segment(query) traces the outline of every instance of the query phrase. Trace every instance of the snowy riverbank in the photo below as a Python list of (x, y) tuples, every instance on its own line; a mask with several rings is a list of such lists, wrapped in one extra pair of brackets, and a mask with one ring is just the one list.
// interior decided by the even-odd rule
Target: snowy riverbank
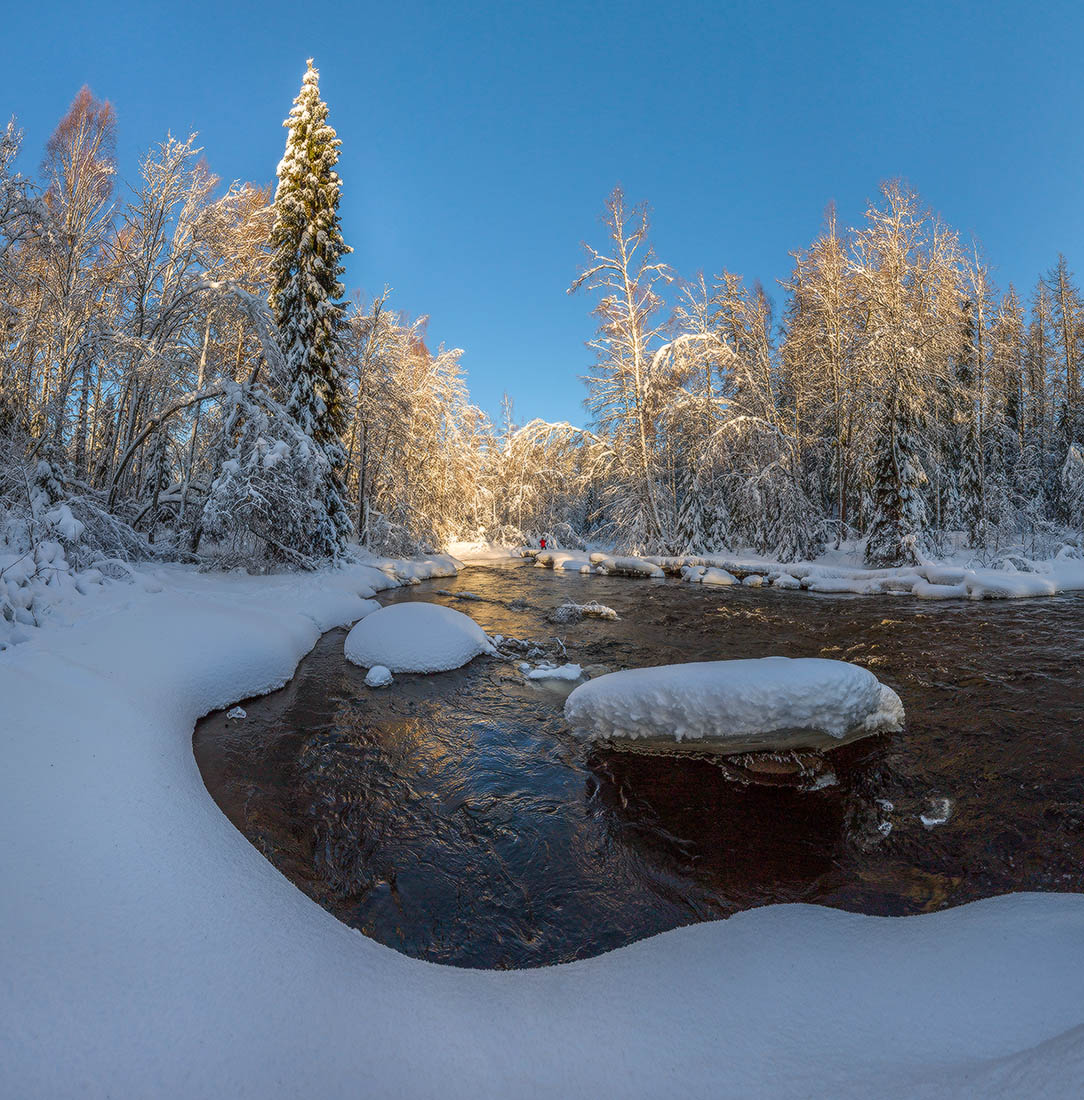
[(1034, 560), (1009, 554), (993, 566), (983, 566), (966, 553), (957, 553), (942, 560), (926, 560), (915, 566), (880, 569), (865, 568), (855, 544), (826, 553), (813, 562), (783, 562), (749, 553), (673, 556), (618, 557), (601, 552), (551, 550), (543, 551), (506, 549), (502, 557), (495, 546), (474, 558), (465, 544), (456, 544), (469, 551), (464, 560), (476, 564), (489, 564), (523, 555), (532, 558), (537, 566), (554, 570), (659, 579), (668, 574), (689, 582), (723, 587), (736, 583), (826, 594), (882, 595), (910, 595), (924, 600), (967, 599), (975, 600), (1043, 597), (1084, 590), (1084, 559), (1064, 550), (1052, 559)]
[(324, 574), (259, 577), (199, 574), (183, 568), (147, 569), (74, 600), (0, 656), (0, 694), (5, 765), (0, 774), (3, 894), (0, 898), (0, 1065), (11, 1096), (174, 1096), (540, 1096), (1075, 1095), (1084, 1065), (1084, 896), (1015, 894), (919, 918), (874, 919), (801, 904), (774, 906), (672, 932), (601, 957), (551, 969), (514, 972), (459, 971), (407, 959), (343, 926), (289, 884), (223, 817), (204, 788), (191, 752), (192, 727), (200, 714), (283, 684), (321, 632), (373, 611), (371, 596), (403, 575), (438, 575), (455, 564), (435, 558), (430, 564), (359, 566)]

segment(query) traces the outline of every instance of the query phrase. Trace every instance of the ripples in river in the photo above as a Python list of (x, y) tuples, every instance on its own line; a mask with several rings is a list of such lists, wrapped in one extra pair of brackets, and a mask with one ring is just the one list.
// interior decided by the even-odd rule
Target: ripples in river
[[(1084, 880), (1084, 597), (936, 606), (890, 597), (850, 598), (567, 575), (521, 566), (466, 569), (459, 577), (384, 594), (384, 602), (426, 598), (465, 610), (490, 632), (533, 640), (553, 658), (612, 669), (669, 662), (773, 655), (834, 657), (863, 664), (900, 693), (908, 713), (907, 730), (853, 744), (831, 754), (837, 783), (814, 791), (737, 785), (710, 761), (587, 750), (568, 733), (562, 718), (563, 693), (528, 685), (512, 663), (482, 657), (464, 669), (433, 676), (398, 676), (393, 687), (372, 692), (342, 656), (343, 630), (326, 634), (285, 689), (246, 704), (245, 722), (212, 715), (195, 730), (195, 753), (208, 789), (236, 826), (295, 883), (345, 922), (408, 954), (453, 964), (488, 967), (532, 966), (591, 955), (667, 929), (771, 902), (810, 901), (878, 915), (917, 913), (1016, 889), (1082, 891)], [(569, 597), (598, 600), (618, 610), (622, 620), (553, 625), (548, 616)]]

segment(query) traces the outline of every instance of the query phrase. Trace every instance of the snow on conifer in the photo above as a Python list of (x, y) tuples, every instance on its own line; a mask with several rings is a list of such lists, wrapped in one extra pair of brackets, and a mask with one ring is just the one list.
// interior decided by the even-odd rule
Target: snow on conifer
[(680, 479), (682, 491), (677, 510), (674, 537), (674, 549), (677, 554), (700, 555), (709, 551), (706, 542), (706, 520), (703, 489), (694, 471), (686, 467), (682, 472)]
[[(284, 156), (278, 167), (278, 185), (274, 201), (275, 218), (270, 241), (273, 253), (270, 305), (277, 324), (285, 365), (286, 409), (313, 440), (323, 448), (334, 472), (346, 459), (340, 441), (346, 425), (345, 386), (339, 363), (340, 333), (343, 323), (342, 257), (350, 250), (342, 238), (338, 213), (341, 183), (335, 169), (341, 143), (327, 122), (328, 109), (319, 92), (318, 73), (310, 58), (302, 88), (284, 125), (289, 131)], [(350, 532), (350, 525), (335, 476), (329, 477), (319, 493), (334, 527), (339, 550)]]
[(1071, 527), (1084, 532), (1084, 450), (1075, 440), (1069, 447), (1059, 475), (1059, 482), (1066, 520)]
[(875, 567), (886, 567), (918, 564), (926, 545), (926, 513), (921, 494), (921, 488), (924, 478), (917, 457), (917, 449), (910, 421), (904, 402), (894, 395), (881, 429), (875, 464), (872, 497), (875, 511), (865, 553), (866, 563)]

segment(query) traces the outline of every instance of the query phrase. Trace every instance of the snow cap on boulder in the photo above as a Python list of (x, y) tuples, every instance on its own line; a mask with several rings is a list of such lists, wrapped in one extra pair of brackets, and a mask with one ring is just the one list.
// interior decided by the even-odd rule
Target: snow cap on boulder
[(366, 668), (383, 666), (393, 673), (427, 673), (445, 671), (460, 667), (480, 654), (495, 652), (493, 645), (484, 631), (468, 615), (441, 605), (422, 602), (410, 602), (386, 606), (357, 622), (347, 637), (344, 650), (347, 660)]
[(772, 658), (703, 662), (619, 671), (593, 679), (575, 689), (566, 701), (564, 713), (569, 724), (587, 740), (608, 740), (641, 751), (673, 751), (678, 748), (729, 753), (798, 748), (821, 750), (876, 732), (901, 729), (905, 713), (897, 695), (866, 669), (846, 662), (817, 658)]

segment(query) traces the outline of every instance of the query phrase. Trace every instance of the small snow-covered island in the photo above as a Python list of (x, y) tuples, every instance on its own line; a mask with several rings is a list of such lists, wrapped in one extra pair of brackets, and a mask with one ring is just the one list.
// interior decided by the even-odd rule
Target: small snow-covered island
[(845, 662), (815, 658), (768, 657), (759, 659), (691, 663), (610, 673), (577, 688), (565, 702), (565, 718), (591, 740), (605, 740), (638, 751), (676, 751), (685, 748), (727, 754), (798, 749), (823, 750), (883, 731), (901, 730), (905, 712), (898, 696), (866, 670)]
[[(1076, 11), (999, 21), (985, 12), (919, 11), (804, 12), (672, 11), (638, 4), (569, 13), (495, 4), (472, 22), (453, 8), (305, 11), (272, 2), (254, 26), (249, 13), (101, 12), (93, 21), (21, 7), (5, 17), (12, 120), (0, 120), (0, 1089), (3, 1098), (456, 1097), (1079, 1098), (1084, 1080), (1084, 300), (1077, 164), (1084, 135), (1076, 81), (1084, 23)], [(991, 148), (1028, 172), (988, 172)], [(990, 112), (990, 75), (1011, 107)]]

